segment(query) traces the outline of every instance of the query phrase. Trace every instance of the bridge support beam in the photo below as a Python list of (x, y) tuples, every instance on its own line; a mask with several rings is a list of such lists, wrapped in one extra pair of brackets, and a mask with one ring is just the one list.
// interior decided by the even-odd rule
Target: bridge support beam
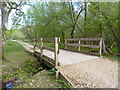
[(65, 40), (65, 49), (67, 49), (67, 40)]
[(57, 79), (61, 78), (59, 77), (60, 75), (59, 76), (60, 72), (58, 71), (56, 71), (56, 79)]
[(102, 37), (99, 43), (100, 48), (99, 53), (100, 57), (102, 57)]
[(79, 44), (78, 51), (80, 51), (80, 41), (79, 39), (78, 44)]
[(58, 65), (58, 37), (55, 37), (55, 51), (54, 55), (55, 61), (55, 67), (59, 66)]

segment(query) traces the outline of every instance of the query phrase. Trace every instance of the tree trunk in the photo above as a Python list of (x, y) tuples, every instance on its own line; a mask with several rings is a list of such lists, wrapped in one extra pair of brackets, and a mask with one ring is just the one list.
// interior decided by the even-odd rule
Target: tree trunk
[[(103, 53), (107, 54), (104, 41), (103, 32), (102, 27), (102, 23), (100, 21), (100, 36), (102, 39), (102, 47)], [(102, 15), (100, 4), (99, 5), (100, 15)], [(101, 17), (100, 16), (100, 18), (101, 18)]]
[(65, 35), (64, 31), (62, 31), (62, 41), (64, 44)]
[(85, 26), (84, 30), (86, 31), (86, 24), (87, 12), (87, 4), (86, 0), (85, 1), (85, 11), (84, 18), (85, 16), (84, 21), (84, 26)]
[(0, 17), (1, 22), (0, 23), (0, 60), (2, 60), (2, 27), (1, 29), (2, 25), (2, 20), (1, 19), (2, 19), (1, 6), (2, 6), (0, 1), (0, 13), (1, 13)]
[(71, 34), (71, 38), (73, 38), (74, 31), (75, 27), (75, 24), (72, 28)]
[(119, 56), (120, 54), (120, 42), (119, 35), (120, 37), (119, 33), (119, 29), (118, 32), (118, 37), (117, 34), (116, 35), (115, 30), (113, 28), (111, 24), (111, 21), (109, 25), (109, 26), (111, 29), (113, 35), (117, 44)]
[(6, 7), (6, 3), (4, 2), (0, 2), (1, 4), (1, 10), (2, 18), (1, 22), (2, 26), (1, 24), (2, 30), (2, 60), (5, 60), (6, 58), (4, 52), (5, 40), (6, 42), (7, 29), (8, 17), (7, 10), (6, 12), (4, 8)]
[(73, 36), (76, 24), (77, 24), (77, 21), (80, 15), (80, 13), (85, 9), (81, 9), (78, 14), (73, 24), (71, 34), (71, 38), (73, 38)]

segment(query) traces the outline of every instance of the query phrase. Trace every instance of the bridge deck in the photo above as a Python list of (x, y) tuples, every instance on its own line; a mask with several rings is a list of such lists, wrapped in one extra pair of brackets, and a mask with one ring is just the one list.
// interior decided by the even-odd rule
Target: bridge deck
[[(74, 52), (63, 50), (59, 50), (58, 58), (58, 62), (59, 61), (61, 66), (75, 63), (82, 62), (93, 59), (97, 58), (101, 58), (97, 56), (88, 55), (80, 53)], [(33, 46), (29, 44), (24, 42), (19, 41), (17, 41), (25, 47), (25, 49), (26, 49), (31, 52), (35, 52), (33, 50)], [(54, 60), (54, 52), (44, 49), (43, 51), (43, 55), (44, 55)], [(39, 54), (40, 53), (40, 49), (36, 48), (36, 50)]]
[[(75, 63), (82, 62), (88, 60), (94, 59), (97, 58), (101, 58), (97, 56), (88, 55), (80, 53), (74, 52), (63, 50), (59, 50), (60, 54), (59, 52), (58, 58), (58, 62), (59, 61), (61, 66)], [(50, 51), (46, 50), (43, 50), (43, 54), (49, 57), (50, 58), (54, 59), (54, 53)]]

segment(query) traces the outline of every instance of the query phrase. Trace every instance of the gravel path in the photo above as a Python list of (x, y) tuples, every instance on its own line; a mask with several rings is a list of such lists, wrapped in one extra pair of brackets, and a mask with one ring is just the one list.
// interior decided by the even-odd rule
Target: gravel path
[(74, 87), (81, 88), (117, 88), (118, 86), (118, 63), (116, 61), (112, 61), (107, 59), (99, 58), (100, 59), (95, 59), (87, 61), (74, 64), (70, 65), (66, 65), (66, 66), (59, 67), (59, 70), (65, 74), (63, 75), (66, 75), (69, 80), (70, 78), (70, 81), (76, 86)]

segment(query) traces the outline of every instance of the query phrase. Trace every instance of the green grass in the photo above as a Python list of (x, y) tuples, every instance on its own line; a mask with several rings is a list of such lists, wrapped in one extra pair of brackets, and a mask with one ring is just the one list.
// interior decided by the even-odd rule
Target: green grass
[[(3, 69), (2, 67), (2, 80), (4, 81), (11, 80), (12, 77), (18, 77), (19, 81), (22, 80), (22, 83), (17, 82), (20, 84), (14, 86), (16, 89), (16, 87), (19, 88), (25, 88), (23, 87), (32, 88), (36, 87), (39, 88), (54, 88), (67, 87), (65, 86), (57, 81), (56, 82), (55, 75), (49, 75), (49, 71), (47, 70), (45, 70), (34, 75), (30, 73), (33, 71), (33, 72), (37, 70), (34, 70), (33, 66), (39, 66), (38, 63), (38, 60), (37, 62), (35, 61), (36, 59), (25, 52), (25, 49), (21, 46), (23, 45), (21, 45), (16, 42), (11, 41), (7, 40), (6, 42), (5, 49), (5, 55), (7, 59), (8, 60), (3, 60), (2, 65)], [(30, 64), (33, 63), (32, 65)], [(36, 62), (37, 64), (35, 64)], [(27, 77), (26, 75), (27, 73)], [(32, 82), (32, 86), (31, 84)]]
[(2, 78), (5, 79), (6, 79), (7, 76), (11, 73), (15, 72), (14, 69), (16, 68), (13, 66), (22, 66), (23, 65), (25, 61), (30, 60), (28, 59), (33, 58), (31, 56), (26, 53), (24, 48), (21, 46), (23, 45), (21, 45), (16, 42), (11, 41), (7, 40), (5, 46), (5, 55), (7, 59), (8, 60), (3, 60), (2, 62), (2, 66), (3, 66), (2, 70), (3, 74), (2, 72)]
[(18, 44), (18, 43), (13, 41), (7, 40), (5, 46), (5, 52), (6, 54), (14, 52), (12, 53), (16, 52), (14, 53), (19, 52), (23, 51), (22, 52), (25, 50), (24, 49), (22, 46), (23, 45)]
[(105, 54), (107, 55), (103, 54), (103, 57), (107, 58), (111, 60), (119, 61), (118, 57), (117, 54), (118, 56), (118, 51), (117, 47), (112, 48), (111, 50), (113, 54), (112, 56), (107, 50), (107, 54)]

